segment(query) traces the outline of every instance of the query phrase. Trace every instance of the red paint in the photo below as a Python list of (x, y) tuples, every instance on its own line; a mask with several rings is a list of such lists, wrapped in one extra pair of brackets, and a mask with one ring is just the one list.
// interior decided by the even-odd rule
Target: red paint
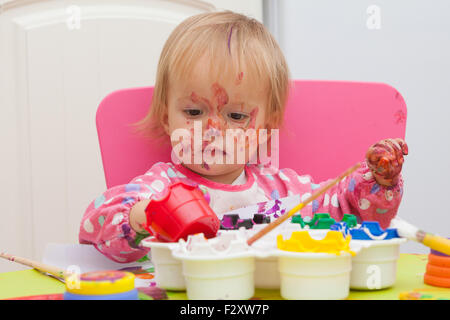
[(397, 184), (404, 160), (403, 156), (408, 154), (408, 148), (406, 143), (401, 139), (385, 139), (375, 144), (369, 148), (366, 155), (368, 166), (372, 171), (377, 182), (382, 185), (393, 186)]
[(405, 122), (406, 121), (406, 117), (405, 113), (401, 110), (398, 110), (395, 114), (396, 120), (396, 124), (401, 124)]
[(214, 97), (217, 101), (218, 105), (217, 104), (217, 108), (219, 112), (220, 113), (222, 109), (229, 101), (229, 97), (225, 89), (217, 83), (215, 83), (212, 85), (212, 89)]
[(192, 92), (191, 95), (191, 101), (196, 104), (202, 103), (206, 105), (208, 108), (210, 113), (213, 112), (213, 108), (212, 105), (209, 100), (203, 97), (199, 97), (195, 92)]

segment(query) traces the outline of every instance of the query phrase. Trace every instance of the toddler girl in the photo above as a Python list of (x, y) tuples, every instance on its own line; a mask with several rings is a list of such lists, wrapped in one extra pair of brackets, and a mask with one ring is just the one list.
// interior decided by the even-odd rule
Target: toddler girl
[[(290, 169), (279, 169), (268, 164), (257, 164), (255, 144), (260, 146), (271, 141), (269, 136), (248, 134), (244, 144), (230, 146), (221, 139), (229, 130), (239, 133), (233, 137), (235, 142), (248, 132), (258, 133), (265, 129), (275, 129), (281, 127), (286, 99), (288, 94), (289, 74), (285, 59), (277, 43), (263, 25), (255, 20), (233, 12), (218, 12), (197, 15), (189, 18), (183, 22), (172, 32), (163, 49), (159, 63), (152, 104), (149, 114), (141, 123), (147, 132), (159, 131), (172, 137), (173, 154), (172, 163), (157, 163), (144, 174), (135, 178), (129, 184), (116, 186), (106, 191), (89, 205), (82, 220), (79, 237), (80, 243), (92, 244), (107, 257), (118, 262), (133, 262), (147, 255), (148, 249), (140, 246), (140, 241), (148, 235), (145, 230), (145, 209), (152, 198), (162, 193), (171, 184), (179, 181), (199, 185), (215, 214), (221, 214), (240, 207), (298, 194), (304, 199), (328, 181), (315, 184), (309, 175), (300, 175)], [(359, 220), (379, 221), (382, 227), (386, 228), (396, 213), (401, 200), (403, 183), (400, 174), (407, 145), (400, 139), (386, 139), (369, 148), (363, 166), (301, 211), (302, 216), (311, 216), (317, 212), (327, 212), (339, 222), (345, 213), (355, 214)], [(228, 157), (226, 161), (205, 161), (202, 154), (217, 159)], [(180, 139), (186, 132), (191, 133), (189, 139)], [(239, 160), (239, 150), (243, 156)]]

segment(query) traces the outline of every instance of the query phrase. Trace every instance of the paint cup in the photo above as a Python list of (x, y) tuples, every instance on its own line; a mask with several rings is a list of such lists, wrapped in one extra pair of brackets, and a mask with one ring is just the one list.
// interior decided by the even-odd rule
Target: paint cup
[[(187, 243), (182, 240), (179, 243), (179, 247), (172, 252), (174, 257), (182, 261), (182, 270), (185, 280), (187, 297), (191, 300), (237, 300), (248, 299), (252, 297), (254, 293), (254, 278), (255, 260), (253, 252), (249, 251), (246, 245), (245, 239), (233, 239), (235, 234), (228, 234), (234, 231), (231, 231), (211, 240), (201, 239), (193, 245), (190, 241), (193, 237), (189, 237)], [(194, 252), (189, 249), (195, 247)]]
[(181, 239), (186, 239), (188, 235), (193, 234), (202, 233), (208, 238), (214, 237), (219, 229), (220, 225), (220, 221), (205, 199), (201, 190), (194, 186), (185, 184), (180, 181), (169, 186), (164, 197), (157, 199), (152, 199), (145, 210), (147, 219), (147, 224), (145, 228), (160, 241), (171, 242), (175, 242)]
[(186, 289), (184, 278), (182, 271), (182, 265), (180, 260), (176, 259), (172, 256), (172, 248), (176, 247), (177, 243), (160, 242), (154, 237), (150, 237), (141, 241), (142, 246), (151, 248), (151, 260), (155, 268), (155, 281), (158, 287), (163, 289), (175, 291), (185, 291)]
[(323, 253), (314, 253), (290, 252), (278, 250), (280, 279), (280, 293), (283, 298), (294, 300), (333, 300), (344, 299), (349, 295), (350, 275), (352, 265), (350, 253), (344, 252), (339, 255)]
[[(255, 261), (255, 287), (259, 289), (280, 289), (280, 276), (278, 268), (278, 256), (271, 254), (271, 252), (276, 251), (276, 238), (278, 234), (282, 234), (285, 237), (290, 237), (292, 232), (301, 230), (301, 224), (284, 223), (261, 238), (252, 245), (252, 247), (257, 253)], [(255, 225), (249, 234), (249, 237), (264, 228), (266, 225)]]
[(400, 252), (400, 245), (408, 240), (407, 239), (399, 238), (395, 238), (388, 240), (352, 240), (353, 243), (362, 245), (361, 251), (352, 259), (352, 268), (350, 286), (352, 289), (365, 290), (376, 290), (390, 287), (394, 285), (396, 280), (397, 264)]
[(185, 278), (187, 295), (188, 299), (193, 300), (241, 300), (250, 299), (254, 293), (254, 258), (249, 254), (242, 254), (240, 255), (231, 255), (224, 258), (186, 258), (182, 258), (183, 274)]
[(361, 246), (357, 244), (352, 243), (350, 236), (345, 236), (340, 231), (309, 230), (292, 233), (290, 239), (282, 234), (277, 237), (277, 256), (279, 257), (280, 287), (281, 296), (286, 299), (305, 300), (319, 299), (326, 300), (331, 300), (344, 299), (349, 295), (350, 281), (350, 274), (352, 266), (352, 256), (361, 250)]

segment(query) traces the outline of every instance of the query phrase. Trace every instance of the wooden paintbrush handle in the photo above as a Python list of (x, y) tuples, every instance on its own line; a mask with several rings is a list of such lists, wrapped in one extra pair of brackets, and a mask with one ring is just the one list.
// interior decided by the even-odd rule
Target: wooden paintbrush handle
[(51, 266), (35, 261), (20, 257), (15, 256), (5, 253), (0, 253), (0, 257), (8, 260), (14, 262), (27, 266), (31, 267), (40, 271), (54, 275), (56, 277), (64, 279), (65, 275), (66, 277), (66, 272), (62, 269), (52, 266)]

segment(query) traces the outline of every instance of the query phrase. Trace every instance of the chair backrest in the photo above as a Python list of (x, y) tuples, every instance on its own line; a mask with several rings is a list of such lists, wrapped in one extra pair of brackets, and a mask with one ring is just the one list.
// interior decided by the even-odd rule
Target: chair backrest
[[(285, 116), (285, 122), (280, 132), (280, 168), (291, 168), (302, 174), (310, 174), (317, 182), (335, 176), (358, 161), (364, 160), (366, 150), (372, 144), (384, 138), (404, 138), (406, 126), (406, 105), (401, 95), (393, 87), (380, 83), (370, 83), (335, 81), (308, 81), (298, 80), (293, 82), (288, 101)], [(135, 133), (131, 125), (144, 117), (149, 110), (153, 91), (152, 86), (114, 91), (103, 99), (97, 111), (96, 122), (107, 187), (128, 183), (133, 178), (146, 172), (154, 163), (170, 161), (170, 144), (168, 138), (151, 140), (145, 139)]]

